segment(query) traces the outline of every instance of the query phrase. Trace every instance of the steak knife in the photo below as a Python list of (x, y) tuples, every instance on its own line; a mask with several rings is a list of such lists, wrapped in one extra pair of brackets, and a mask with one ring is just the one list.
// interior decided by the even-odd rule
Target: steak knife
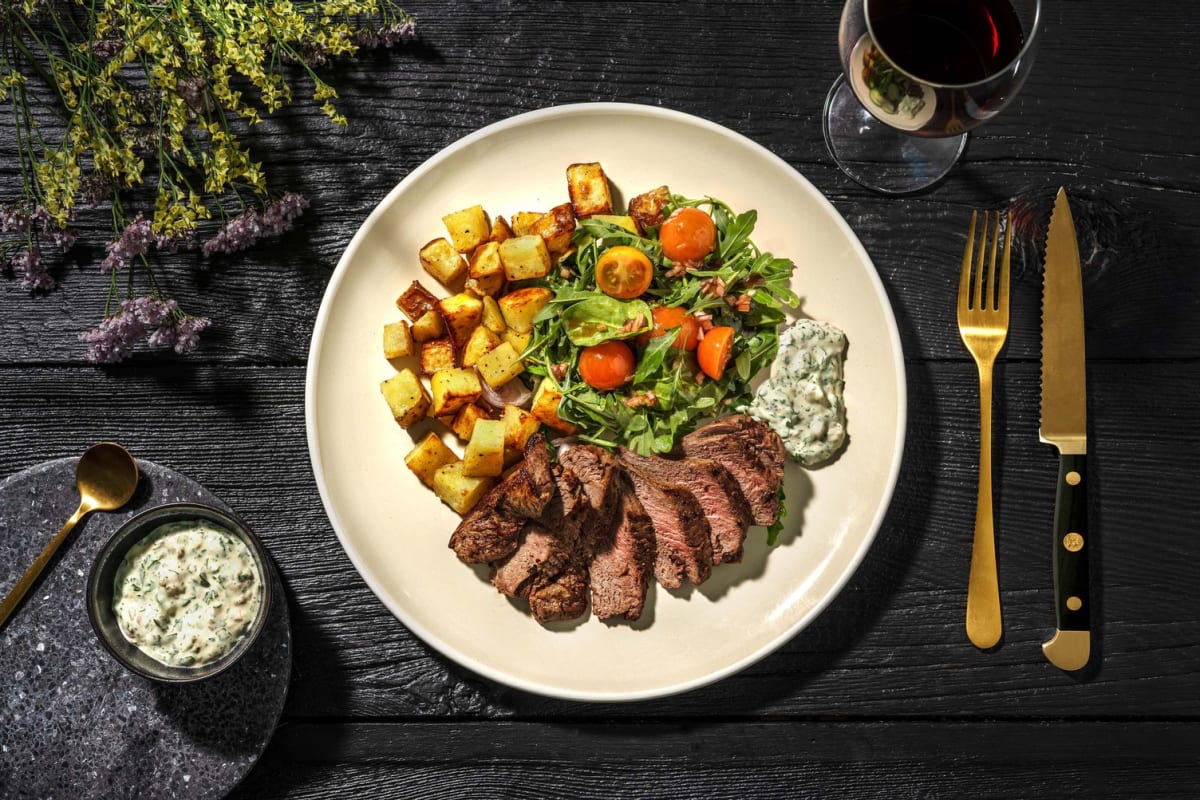
[(1049, 661), (1062, 670), (1080, 670), (1089, 661), (1091, 645), (1088, 579), (1088, 552), (1091, 544), (1087, 527), (1087, 511), (1085, 355), (1082, 284), (1077, 237), (1066, 192), (1060, 187), (1050, 222), (1046, 243), (1042, 313), (1042, 347), (1040, 440), (1057, 448), (1060, 460), (1053, 525), (1053, 575), (1056, 621), (1056, 633), (1042, 648)]

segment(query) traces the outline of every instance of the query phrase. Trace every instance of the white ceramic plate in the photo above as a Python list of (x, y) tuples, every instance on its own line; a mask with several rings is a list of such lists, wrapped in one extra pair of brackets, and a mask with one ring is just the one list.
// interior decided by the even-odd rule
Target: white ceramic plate
[[(317, 484), (332, 526), (355, 567), (391, 612), (421, 639), (466, 667), (515, 688), (552, 696), (591, 701), (635, 700), (680, 692), (724, 677), (766, 655), (806, 626), (831, 601), (863, 558), (887, 509), (898, 473), (905, 431), (906, 397), (902, 350), (890, 305), (869, 257), (843, 219), (811, 184), (775, 155), (737, 133), (698, 118), (657, 108), (619, 104), (582, 104), (533, 111), (489, 126), (453, 144), (409, 174), (372, 212), (349, 244), (328, 286), (313, 333), (306, 385), (307, 438)], [(599, 160), (623, 199), (662, 184), (683, 195), (720, 197), (737, 210), (758, 209), (760, 219), (753, 238), (762, 249), (795, 260), (794, 288), (803, 299), (802, 313), (843, 327), (850, 341), (845, 368), (849, 445), (837, 462), (811, 473), (789, 465), (787, 529), (777, 547), (767, 550), (763, 528), (751, 528), (742, 564), (718, 566), (707, 583), (688, 592), (673, 593), (654, 586), (640, 622), (611, 624), (592, 619), (543, 627), (487, 583), (485, 569), (461, 564), (446, 544), (459, 518), (415, 478), (402, 459), (429, 427), (402, 430), (394, 422), (378, 388), (395, 370), (381, 354), (381, 327), (400, 317), (393, 300), (415, 279), (439, 288), (420, 268), (416, 251), (432, 238), (445, 235), (441, 215), (481, 202), (492, 215), (546, 209), (566, 201), (566, 165)]]

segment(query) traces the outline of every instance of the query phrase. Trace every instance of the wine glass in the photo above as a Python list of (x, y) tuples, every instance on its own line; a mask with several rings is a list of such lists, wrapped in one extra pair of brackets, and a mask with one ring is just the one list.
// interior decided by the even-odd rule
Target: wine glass
[(839, 29), (839, 48), (844, 71), (828, 94), (822, 119), (827, 146), (842, 171), (862, 185), (885, 194), (904, 194), (927, 187), (945, 176), (964, 150), (968, 131), (995, 115), (1015, 96), (1031, 69), (1039, 37), (1041, 0), (846, 0)]

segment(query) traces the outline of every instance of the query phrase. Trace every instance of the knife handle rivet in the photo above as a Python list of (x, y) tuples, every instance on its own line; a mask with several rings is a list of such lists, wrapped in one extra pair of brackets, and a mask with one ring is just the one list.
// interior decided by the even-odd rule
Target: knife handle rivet
[(1072, 532), (1063, 537), (1063, 545), (1066, 550), (1070, 552), (1077, 552), (1083, 548), (1084, 544), (1084, 538), (1076, 532)]
[(1072, 611), (1078, 611), (1082, 606), (1082, 600), (1076, 596), (1071, 596), (1067, 598), (1066, 603), (1067, 608)]
[(1069, 471), (1065, 477), (1067, 484), (1074, 486), (1078, 485), (1082, 480), (1082, 476), (1076, 471)]

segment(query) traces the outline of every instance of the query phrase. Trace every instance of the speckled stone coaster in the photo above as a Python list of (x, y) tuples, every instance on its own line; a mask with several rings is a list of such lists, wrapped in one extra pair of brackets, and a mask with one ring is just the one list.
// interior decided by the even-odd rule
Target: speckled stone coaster
[[(224, 796), (250, 770), (270, 739), (282, 711), (290, 675), (291, 655), (287, 602), (273, 565), (274, 599), (267, 625), (251, 650), (234, 667), (206, 681), (188, 685), (157, 684), (129, 672), (102, 648), (89, 622), (85, 604), (86, 579), (99, 548), (128, 517), (153, 506), (182, 500), (229, 508), (193, 480), (153, 463), (139, 460), (140, 484), (132, 501), (117, 513), (96, 512), (84, 518), (0, 634), (0, 796), (7, 798), (203, 798)], [(0, 482), (0, 596), (7, 593), (42, 548), (72, 514), (79, 500), (75, 484), (76, 457), (49, 461)]]

